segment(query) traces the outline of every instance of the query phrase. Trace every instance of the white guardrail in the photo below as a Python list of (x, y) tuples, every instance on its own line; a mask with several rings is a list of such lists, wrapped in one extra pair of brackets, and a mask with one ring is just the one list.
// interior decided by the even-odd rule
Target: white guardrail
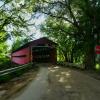
[(28, 64), (23, 65), (16, 67), (12, 68), (1, 71), (0, 72), (0, 76), (3, 76), (11, 73), (24, 68), (29, 66), (26, 66), (32, 63), (30, 63)]

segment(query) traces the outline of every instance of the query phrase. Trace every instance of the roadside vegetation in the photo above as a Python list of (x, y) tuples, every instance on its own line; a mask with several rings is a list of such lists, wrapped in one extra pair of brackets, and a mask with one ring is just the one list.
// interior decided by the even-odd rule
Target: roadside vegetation
[(99, 29), (100, 25), (99, 23), (100, 19), (99, 15), (100, 7), (100, 1), (98, 0), (62, 0), (64, 1), (60, 0), (49, 0), (51, 1), (45, 0), (39, 0), (40, 2), (36, 4), (38, 5), (36, 7), (38, 12), (44, 13), (44, 14), (48, 15), (48, 16), (45, 22), (41, 25), (41, 29), (47, 36), (48, 37), (52, 39), (58, 43), (58, 48), (59, 60), (60, 58), (60, 57), (64, 59), (65, 62), (68, 62), (82, 64), (84, 65), (86, 70), (96, 70), (94, 69), (100, 70), (100, 64), (99, 66), (100, 60), (100, 55), (98, 55), (98, 59), (95, 50), (96, 45), (100, 45), (100, 33)]

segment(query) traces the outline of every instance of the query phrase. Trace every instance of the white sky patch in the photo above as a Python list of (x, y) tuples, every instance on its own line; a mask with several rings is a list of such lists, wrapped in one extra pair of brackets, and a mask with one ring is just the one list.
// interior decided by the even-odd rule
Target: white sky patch
[(37, 39), (41, 37), (43, 37), (43, 35), (41, 31), (40, 30), (40, 26), (45, 20), (45, 16), (43, 15), (41, 15), (37, 18), (33, 19), (34, 24), (35, 23), (32, 27), (31, 25), (29, 29), (30, 29), (30, 32), (29, 30), (30, 34), (34, 34), (34, 38)]
[(39, 17), (41, 18), (34, 20), (36, 21), (36, 25), (39, 25), (45, 21), (45, 16), (43, 15), (41, 16)]
[(2, 6), (4, 4), (1, 0), (0, 2), (0, 6)]

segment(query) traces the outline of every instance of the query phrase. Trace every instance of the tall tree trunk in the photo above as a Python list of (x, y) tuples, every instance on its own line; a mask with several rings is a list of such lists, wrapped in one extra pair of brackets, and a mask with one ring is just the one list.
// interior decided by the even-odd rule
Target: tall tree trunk
[(65, 58), (65, 62), (69, 62), (69, 60), (66, 52), (64, 50), (63, 53)]
[(65, 62), (69, 62), (67, 55), (63, 55), (65, 56)]
[(95, 47), (94, 43), (93, 43), (88, 50), (86, 54), (84, 62), (86, 70), (87, 69), (93, 69), (91, 70), (95, 69)]
[(74, 47), (71, 52), (71, 57), (70, 62), (73, 63), (73, 55)]

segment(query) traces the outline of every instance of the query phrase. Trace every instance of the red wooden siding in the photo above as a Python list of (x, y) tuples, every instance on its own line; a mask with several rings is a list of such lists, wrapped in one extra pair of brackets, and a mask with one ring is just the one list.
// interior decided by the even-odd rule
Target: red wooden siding
[(29, 47), (27, 48), (25, 48), (13, 53), (12, 56), (12, 60), (13, 62), (21, 65), (21, 64), (25, 64), (30, 62), (31, 60), (31, 56)]

